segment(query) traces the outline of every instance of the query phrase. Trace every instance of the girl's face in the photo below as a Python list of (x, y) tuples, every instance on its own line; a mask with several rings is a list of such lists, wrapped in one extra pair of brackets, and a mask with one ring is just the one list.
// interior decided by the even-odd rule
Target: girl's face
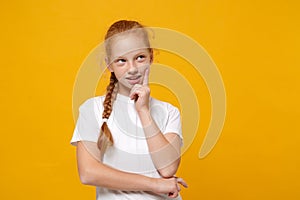
[(114, 72), (119, 83), (119, 93), (125, 95), (129, 96), (130, 91), (132, 87), (136, 84), (142, 84), (143, 82), (145, 71), (148, 67), (149, 68), (152, 61), (152, 52), (146, 44), (144, 38), (140, 34), (136, 33), (127, 33), (124, 35), (119, 35), (113, 38), (110, 44), (110, 56), (107, 60), (109, 69), (112, 72)]

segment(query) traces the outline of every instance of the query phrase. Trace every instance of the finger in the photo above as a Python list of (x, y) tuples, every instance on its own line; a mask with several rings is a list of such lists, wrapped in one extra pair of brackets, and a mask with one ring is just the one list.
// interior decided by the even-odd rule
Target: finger
[(136, 98), (138, 94), (137, 95), (137, 90), (142, 86), (138, 84), (137, 84), (133, 86), (131, 90), (129, 96), (131, 100), (132, 98), (132, 100)]
[(171, 198), (176, 198), (178, 195), (178, 191), (173, 192), (175, 193), (170, 193), (167, 195)]
[(187, 183), (181, 178), (177, 178), (177, 182), (182, 185), (186, 188), (188, 187)]
[(178, 192), (182, 191), (181, 190), (181, 189), (178, 183), (176, 184)]
[(143, 81), (143, 85), (144, 85), (148, 86), (149, 76), (149, 67), (147, 67), (145, 71)]
[(132, 100), (136, 100), (135, 101), (138, 99), (138, 95), (137, 92), (133, 92), (130, 96), (131, 101)]
[(134, 88), (130, 94), (130, 99), (133, 100), (137, 101), (138, 98), (143, 96), (143, 91), (141, 90), (141, 86)]

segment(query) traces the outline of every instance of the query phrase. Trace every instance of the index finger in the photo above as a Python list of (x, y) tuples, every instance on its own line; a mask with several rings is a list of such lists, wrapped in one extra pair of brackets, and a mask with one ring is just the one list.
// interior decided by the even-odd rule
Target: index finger
[(148, 81), (149, 77), (149, 66), (148, 66), (145, 71), (143, 79), (143, 85), (149, 86), (148, 85), (148, 83), (149, 79)]

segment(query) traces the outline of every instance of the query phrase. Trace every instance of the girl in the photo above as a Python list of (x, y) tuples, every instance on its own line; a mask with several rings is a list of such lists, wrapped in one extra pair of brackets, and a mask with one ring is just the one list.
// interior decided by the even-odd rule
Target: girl
[(181, 199), (179, 194), (180, 184), (187, 187), (186, 183), (182, 179), (175, 176), (180, 162), (180, 149), (182, 141), (180, 114), (177, 108), (168, 103), (160, 101), (150, 97), (150, 90), (148, 86), (149, 67), (153, 60), (153, 52), (150, 46), (147, 32), (142, 25), (134, 21), (121, 20), (113, 24), (109, 29), (105, 37), (106, 64), (111, 73), (110, 82), (105, 96), (99, 96), (88, 99), (79, 107), (79, 115), (71, 142), (72, 144), (77, 146), (77, 161), (80, 180), (84, 184), (97, 186), (97, 199), (110, 200), (114, 199), (119, 200), (126, 199), (139, 200)]

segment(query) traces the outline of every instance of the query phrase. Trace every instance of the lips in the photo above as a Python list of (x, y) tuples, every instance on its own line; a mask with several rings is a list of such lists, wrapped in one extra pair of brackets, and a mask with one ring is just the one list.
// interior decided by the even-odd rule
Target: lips
[(133, 85), (139, 83), (141, 75), (137, 75), (139, 76), (134, 76), (126, 77), (126, 78), (131, 85)]
[(126, 79), (131, 80), (136, 80), (140, 78), (142, 76), (138, 75), (140, 76), (134, 76), (126, 77)]

